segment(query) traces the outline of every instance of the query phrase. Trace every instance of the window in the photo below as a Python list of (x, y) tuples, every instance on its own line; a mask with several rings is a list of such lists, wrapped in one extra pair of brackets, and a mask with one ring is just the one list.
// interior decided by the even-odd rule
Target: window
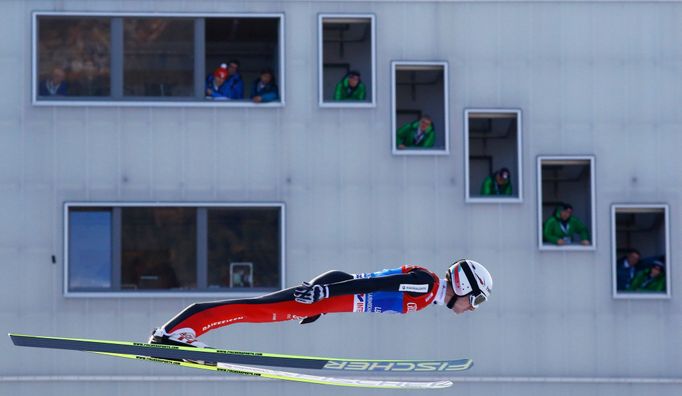
[(197, 208), (181, 207), (126, 207), (120, 209), (121, 223), (121, 289), (126, 290), (174, 289), (189, 290), (197, 288), (197, 230)]
[(207, 295), (231, 293), (251, 294), (282, 289), (284, 282), (284, 205), (278, 204), (120, 204), (65, 203), (65, 296), (176, 296), (184, 294), (202, 294)]
[(447, 62), (392, 62), (393, 95), (392, 108), (392, 128), (391, 132), (393, 145), (392, 150), (393, 154), (402, 155), (444, 155), (449, 153), (449, 144), (448, 140), (449, 132), (447, 86)]
[(611, 220), (613, 297), (618, 298), (671, 298), (670, 288), (671, 274), (668, 205), (660, 204), (614, 204), (611, 208)]
[(38, 97), (56, 100), (68, 98), (98, 98), (110, 96), (111, 38), (111, 24), (110, 18), (95, 17), (45, 16), (40, 18), (40, 25), (38, 31), (38, 68), (34, 86)]
[(498, 203), (521, 202), (523, 186), (521, 152), (522, 148), (521, 127), (521, 110), (465, 110), (465, 146), (466, 202)]
[(112, 287), (112, 223), (112, 210), (108, 208), (89, 207), (91, 208), (75, 208), (68, 212), (69, 231), (68, 236), (68, 250), (70, 254), (70, 264), (68, 274), (68, 290), (108, 289)]
[[(281, 23), (280, 18), (264, 17), (254, 17), (246, 19), (241, 17), (224, 17), (220, 18), (207, 18), (205, 24), (206, 67), (204, 71), (204, 76), (209, 76), (224, 63), (229, 67), (237, 67), (242, 80), (241, 87), (228, 78), (229, 89), (233, 96), (248, 99), (254, 96), (268, 96), (261, 103), (275, 103), (280, 102), (283, 84), (283, 71), (279, 65), (282, 60)], [(271, 80), (268, 90), (269, 94), (263, 95), (255, 91), (258, 81), (263, 73), (269, 73)]]
[(281, 284), (281, 274), (273, 269), (273, 263), (279, 263), (280, 259), (279, 236), (280, 215), (278, 211), (267, 208), (209, 208), (208, 213), (208, 288), (236, 287), (249, 288), (261, 285), (276, 286)]
[(319, 105), (323, 107), (373, 107), (375, 103), (375, 27), (373, 15), (354, 15), (320, 14), (318, 18), (318, 47)]
[(194, 85), (193, 71), (194, 65), (194, 20), (190, 19), (170, 18), (154, 18), (130, 17), (123, 19), (123, 93), (125, 97), (182, 97), (189, 98), (193, 95)]
[(540, 250), (594, 250), (596, 244), (595, 221), (595, 205), (594, 156), (540, 156), (537, 161), (538, 181), (538, 242)]
[(34, 17), (33, 82), (33, 103), (38, 105), (193, 106), (279, 106), (283, 103), (284, 91), (283, 14), (119, 14), (36, 12)]

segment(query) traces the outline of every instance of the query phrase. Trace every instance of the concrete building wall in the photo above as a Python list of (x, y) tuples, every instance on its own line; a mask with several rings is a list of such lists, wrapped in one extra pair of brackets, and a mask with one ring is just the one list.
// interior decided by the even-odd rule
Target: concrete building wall
[[(287, 203), (287, 283), (289, 287), (331, 268), (360, 273), (414, 262), (442, 272), (457, 257), (471, 257), (487, 265), (496, 280), (493, 298), (475, 313), (457, 317), (436, 307), (406, 316), (328, 315), (310, 327), (289, 323), (232, 326), (203, 336), (207, 344), (237, 349), (374, 358), (474, 358), (474, 369), (453, 377), (482, 381), (455, 385), (460, 394), (560, 395), (680, 394), (682, 303), (677, 290), (682, 274), (677, 268), (682, 184), (682, 142), (681, 29), (682, 4), (675, 2), (622, 2), (304, 1), (137, 1), (2, 1), (0, 59), (0, 320), (4, 331), (90, 338), (144, 340), (153, 327), (162, 323), (194, 299), (63, 298), (63, 201), (281, 201)], [(60, 107), (31, 105), (31, 12), (40, 10), (122, 12), (285, 12), (286, 106), (277, 108)], [(195, 371), (70, 352), (18, 349), (7, 339), (0, 344), (0, 394), (99, 394), (103, 395), (200, 394), (297, 394), (327, 391), (337, 394), (367, 394), (365, 390), (335, 389), (272, 381), (184, 381), (124, 380), (122, 376), (196, 376)], [(615, 202), (670, 204), (672, 299), (657, 300), (614, 300), (611, 295), (610, 205)], [(463, 113), (465, 108), (520, 108), (523, 113), (523, 204), (485, 205), (464, 203)], [(375, 108), (319, 109), (317, 92), (317, 13), (375, 13), (377, 26), (377, 103)], [(592, 155), (596, 156), (596, 251), (539, 251), (537, 245), (537, 155)], [(444, 156), (392, 156), (390, 61), (402, 59), (449, 62), (450, 155)], [(674, 378), (669, 384), (598, 381), (602, 378)], [(529, 382), (526, 377), (565, 379), (548, 383)], [(67, 376), (85, 376), (81, 382), (69, 382)], [(512, 377), (522, 380), (511, 385), (503, 380)], [(575, 377), (587, 377), (587, 383), (576, 384)]]

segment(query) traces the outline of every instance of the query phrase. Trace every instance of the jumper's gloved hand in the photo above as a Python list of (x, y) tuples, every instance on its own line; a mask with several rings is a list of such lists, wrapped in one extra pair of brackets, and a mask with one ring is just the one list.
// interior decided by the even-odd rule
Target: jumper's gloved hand
[(329, 297), (329, 290), (327, 285), (312, 285), (307, 282), (303, 282), (303, 284), (295, 289), (294, 293), (295, 301), (306, 304), (311, 304), (317, 302), (321, 300)]

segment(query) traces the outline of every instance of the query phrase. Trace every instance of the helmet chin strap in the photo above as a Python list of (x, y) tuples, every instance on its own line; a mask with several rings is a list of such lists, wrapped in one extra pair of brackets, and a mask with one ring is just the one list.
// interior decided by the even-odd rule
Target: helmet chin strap
[(456, 293), (453, 293), (453, 295), (446, 305), (448, 309), (452, 309), (458, 297)]

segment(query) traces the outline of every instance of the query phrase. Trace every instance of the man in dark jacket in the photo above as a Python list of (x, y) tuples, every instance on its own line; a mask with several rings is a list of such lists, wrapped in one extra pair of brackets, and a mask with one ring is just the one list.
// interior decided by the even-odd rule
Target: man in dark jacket
[(251, 100), (256, 103), (264, 103), (278, 101), (279, 99), (278, 87), (275, 81), (274, 75), (272, 70), (268, 68), (261, 71), (259, 78), (255, 80), (252, 86)]
[(39, 87), (39, 96), (64, 96), (68, 95), (69, 88), (68, 84), (66, 80), (66, 74), (63, 68), (55, 67), (51, 72), (50, 77), (40, 82)]
[(640, 261), (641, 256), (639, 251), (635, 249), (630, 249), (625, 256), (618, 259), (616, 264), (617, 280), (617, 291), (626, 291), (630, 286), (636, 274), (639, 269), (638, 265)]
[(230, 99), (244, 99), (244, 83), (242, 78), (239, 72), (240, 63), (236, 60), (231, 60), (228, 64), (228, 70), (229, 76), (227, 80), (225, 81), (227, 93), (227, 97)]

